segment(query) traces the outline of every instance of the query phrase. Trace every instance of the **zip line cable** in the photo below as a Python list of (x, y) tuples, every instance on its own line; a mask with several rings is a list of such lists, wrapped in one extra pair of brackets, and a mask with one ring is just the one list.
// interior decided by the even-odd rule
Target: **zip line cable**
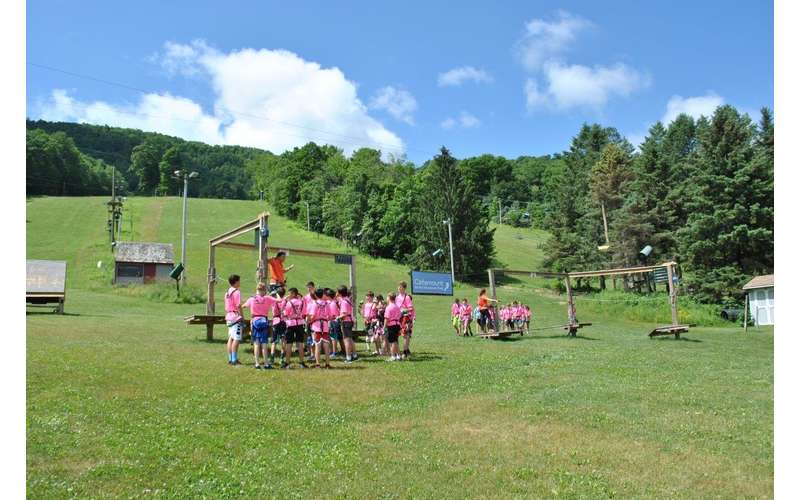
[[(219, 107), (219, 109), (232, 115), (266, 121), (295, 128), (311, 131), (345, 139), (350, 139), (350, 141), (340, 141), (351, 145), (365, 147), (361, 139), (356, 137), (343, 134), (274, 119), (258, 115), (229, 109), (230, 108)], [(141, 93), (145, 95), (153, 94), (162, 95), (157, 92), (148, 91), (134, 86), (97, 77), (66, 70), (51, 66), (28, 61), (27, 64), (34, 67), (64, 74), (75, 77), (125, 89)], [(405, 151), (397, 146), (375, 141), (370, 141), (373, 145), (381, 147), (388, 150), (393, 150), (401, 153)], [(429, 151), (410, 147), (404, 149), (422, 153), (433, 156)], [(196, 120), (181, 120), (196, 123)], [(307, 136), (294, 136), (301, 137), (308, 140)]]

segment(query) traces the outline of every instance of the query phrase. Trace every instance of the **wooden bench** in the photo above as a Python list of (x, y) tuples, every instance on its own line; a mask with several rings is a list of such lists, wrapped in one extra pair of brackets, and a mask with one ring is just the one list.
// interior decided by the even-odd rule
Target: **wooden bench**
[(656, 328), (648, 334), (651, 339), (658, 336), (674, 335), (676, 340), (680, 338), (680, 334), (688, 332), (691, 325), (680, 324), (678, 325), (669, 325)]
[(65, 294), (52, 294), (26, 293), (26, 306), (30, 307), (49, 308), (60, 315), (64, 313)]

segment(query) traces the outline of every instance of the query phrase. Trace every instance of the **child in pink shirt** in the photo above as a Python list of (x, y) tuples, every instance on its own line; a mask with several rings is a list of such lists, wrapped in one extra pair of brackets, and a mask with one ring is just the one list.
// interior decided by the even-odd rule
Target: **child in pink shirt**
[(240, 285), (240, 277), (234, 273), (228, 279), (230, 287), (226, 292), (224, 301), (226, 314), (225, 317), (229, 335), (227, 344), (228, 362), (229, 365), (240, 365), (238, 358), (238, 348), (242, 338), (242, 323), (243, 317), (241, 304)]
[(451, 306), (451, 322), (457, 336), (461, 336), (460, 326), (461, 322), (460, 313), (460, 308), (461, 308), (459, 299), (455, 297), (454, 302)]
[(283, 301), (282, 316), (286, 324), (286, 332), (283, 345), (284, 351), (284, 358), (281, 364), (281, 368), (285, 369), (289, 367), (291, 362), (292, 344), (296, 345), (301, 369), (306, 367), (304, 360), (305, 330), (304, 316), (303, 312), (305, 305), (296, 288), (290, 288), (288, 292), (288, 297)]
[(324, 290), (318, 288), (314, 294), (314, 299), (307, 307), (306, 324), (310, 327), (312, 334), (315, 350), (316, 367), (320, 368), (320, 363), (321, 349), (324, 349), (325, 357), (325, 368), (330, 368), (330, 347), (331, 339), (329, 334), (328, 315), (328, 307), (327, 303), (324, 299)]
[(400, 332), (400, 323), (402, 315), (401, 309), (397, 302), (397, 295), (393, 292), (388, 295), (388, 304), (385, 310), (384, 316), (387, 340), (389, 346), (390, 358), (386, 361), (399, 361), (403, 359), (399, 353), (398, 344), (398, 340)]
[(410, 356), (410, 343), (413, 331), (413, 327), (415, 320), (415, 310), (411, 296), (406, 293), (407, 284), (404, 280), (398, 283), (398, 291), (394, 300), (397, 306), (401, 309), (402, 321), (402, 334), (404, 338), (403, 354), (402, 355), (404, 359)]
[(256, 290), (256, 295), (248, 298), (242, 307), (250, 308), (251, 314), (251, 331), (254, 349), (255, 369), (262, 369), (258, 356), (262, 357), (264, 362), (263, 367), (267, 369), (272, 368), (272, 364), (267, 361), (267, 350), (266, 346), (269, 340), (269, 334), (270, 330), (268, 320), (268, 315), (270, 310), (276, 302), (275, 298), (266, 295), (267, 288), (264, 283), (259, 283)]
[(348, 364), (358, 359), (356, 352), (355, 344), (353, 340), (353, 328), (354, 324), (353, 307), (348, 289), (345, 285), (340, 285), (337, 290), (336, 298), (338, 303), (339, 309), (338, 318), (346, 357), (344, 362)]
[(472, 313), (473, 309), (469, 302), (467, 298), (463, 298), (460, 310), (460, 317), (462, 325), (462, 329), (464, 336), (472, 336), (473, 334), (471, 329), (472, 317)]

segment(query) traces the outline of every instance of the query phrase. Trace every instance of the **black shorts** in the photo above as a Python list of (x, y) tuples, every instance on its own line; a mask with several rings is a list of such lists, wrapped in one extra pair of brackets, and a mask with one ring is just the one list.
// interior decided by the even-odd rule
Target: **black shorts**
[(304, 342), (305, 336), (305, 330), (303, 325), (298, 325), (294, 326), (287, 327), (286, 332), (284, 338), (285, 342), (289, 343), (300, 342), (300, 343)]
[(276, 291), (285, 285), (282, 284), (270, 283), (269, 286), (269, 293), (271, 293)]
[(354, 323), (351, 321), (343, 321), (341, 324), (341, 329), (343, 338), (352, 338), (353, 334), (353, 329)]
[(400, 325), (394, 325), (386, 327), (387, 339), (389, 343), (396, 343), (398, 340), (400, 332)]
[(282, 321), (277, 324), (273, 324), (272, 327), (271, 343), (275, 344), (279, 343), (284, 339), (286, 330), (286, 323)]

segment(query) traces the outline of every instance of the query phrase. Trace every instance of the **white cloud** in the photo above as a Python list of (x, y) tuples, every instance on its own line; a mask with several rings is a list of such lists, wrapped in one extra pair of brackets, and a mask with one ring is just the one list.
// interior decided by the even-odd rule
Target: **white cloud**
[(614, 96), (626, 97), (635, 91), (648, 86), (650, 82), (649, 76), (621, 63), (610, 66), (599, 66), (567, 65), (556, 62), (547, 62), (543, 68), (543, 75), (546, 82), (546, 88), (540, 89), (538, 83), (529, 77), (525, 85), (526, 104), (529, 110), (544, 107), (548, 107), (559, 110), (566, 110), (574, 108), (589, 108), (599, 111)]
[(710, 92), (705, 95), (685, 98), (677, 95), (672, 96), (668, 101), (665, 113), (661, 120), (663, 124), (667, 125), (681, 114), (686, 114), (696, 119), (702, 116), (711, 117), (718, 106), (724, 104), (724, 99), (713, 92)]
[(439, 74), (437, 83), (439, 87), (452, 86), (458, 86), (467, 81), (472, 81), (476, 83), (489, 83), (493, 81), (492, 76), (482, 69), (477, 69), (472, 66), (461, 66)]
[(516, 48), (517, 54), (524, 67), (531, 71), (538, 70), (545, 62), (558, 56), (572, 45), (578, 33), (593, 25), (588, 21), (560, 9), (557, 13), (556, 19), (552, 21), (541, 19), (532, 19), (525, 25), (525, 32), (522, 38), (517, 44)]
[(204, 111), (199, 104), (189, 99), (168, 94), (145, 94), (137, 103), (113, 104), (100, 101), (82, 103), (61, 90), (55, 90), (41, 108), (41, 117), (46, 119), (65, 120), (139, 128), (216, 144), (234, 144), (264, 148), (274, 152), (281, 152), (304, 144), (309, 141), (336, 145), (349, 152), (362, 147), (373, 147), (395, 155), (403, 153), (405, 146), (401, 139), (368, 114), (368, 109), (358, 97), (355, 83), (348, 80), (338, 68), (324, 68), (285, 50), (245, 49), (223, 53), (210, 48), (199, 40), (187, 45), (165, 43), (165, 53), (158, 59), (164, 68), (176, 74), (207, 77), (214, 93), (213, 112)]
[(465, 128), (474, 128), (480, 126), (481, 122), (477, 117), (466, 111), (461, 111), (457, 117), (448, 117), (439, 124), (443, 129), (448, 130), (458, 127)]
[(414, 125), (413, 113), (417, 110), (417, 103), (412, 94), (405, 90), (397, 89), (392, 86), (387, 86), (378, 90), (372, 98), (370, 102), (369, 107), (373, 109), (385, 110), (396, 119), (404, 122), (410, 125)]

